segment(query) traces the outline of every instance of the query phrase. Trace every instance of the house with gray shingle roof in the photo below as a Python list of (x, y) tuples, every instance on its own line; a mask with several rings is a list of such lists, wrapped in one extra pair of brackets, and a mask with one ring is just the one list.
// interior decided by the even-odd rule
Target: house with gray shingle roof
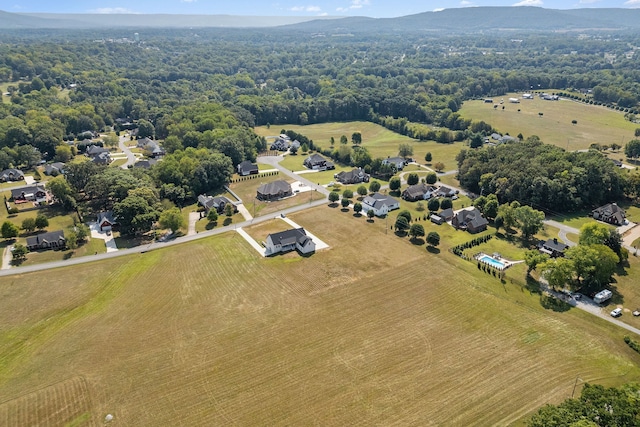
[(224, 213), (225, 207), (228, 205), (232, 205), (234, 213), (238, 211), (237, 206), (231, 201), (227, 198), (223, 196), (218, 196), (214, 197), (205, 195), (199, 195), (198, 198), (198, 203), (205, 208), (205, 213), (208, 213), (212, 208), (219, 214)]
[(305, 167), (309, 169), (316, 170), (321, 170), (319, 171), (326, 170), (335, 169), (335, 165), (331, 162), (327, 160), (319, 154), (315, 153), (310, 155), (307, 159), (305, 159), (303, 163)]
[(24, 180), (24, 176), (23, 172), (18, 169), (13, 168), (9, 168), (0, 172), (0, 182), (6, 182)]
[(56, 249), (60, 249), (66, 247), (66, 242), (63, 230), (39, 234), (31, 237), (27, 237), (26, 241), (26, 245), (29, 250)]
[(564, 252), (569, 246), (561, 242), (559, 242), (557, 238), (553, 238), (546, 241), (539, 241), (538, 248), (540, 252), (547, 254), (554, 257), (564, 256)]
[(409, 201), (427, 200), (431, 198), (435, 193), (437, 191), (437, 187), (423, 183), (418, 184), (414, 185), (408, 187), (403, 191), (402, 196), (403, 199)]
[(391, 210), (399, 209), (400, 205), (399, 201), (392, 197), (388, 196), (379, 193), (375, 193), (371, 195), (364, 198), (362, 203), (363, 211), (366, 214), (369, 210), (373, 210), (374, 214), (379, 217), (387, 215)]
[(266, 239), (265, 246), (266, 250), (265, 253), (267, 256), (290, 251), (297, 250), (302, 254), (308, 254), (314, 252), (316, 247), (315, 242), (308, 236), (303, 228), (296, 229), (292, 229), (281, 232), (269, 234)]
[(45, 186), (40, 184), (35, 184), (29, 186), (21, 187), (16, 189), (12, 189), (11, 192), (12, 198), (14, 202), (29, 201), (46, 201), (46, 197), (47, 195)]
[(264, 184), (259, 187), (257, 191), (257, 198), (260, 200), (268, 201), (281, 199), (285, 197), (292, 196), (293, 194), (291, 185), (287, 182), (283, 180), (278, 180), (273, 182)]
[(469, 208), (458, 211), (453, 217), (451, 221), (452, 225), (456, 228), (466, 230), (472, 233), (477, 233), (486, 230), (488, 222), (482, 215), (480, 211), (474, 207)]
[(354, 184), (366, 182), (369, 182), (370, 175), (366, 173), (360, 168), (356, 168), (350, 171), (342, 171), (334, 175), (334, 178), (339, 182), (346, 185), (350, 184)]
[(625, 223), (626, 216), (625, 211), (621, 208), (615, 203), (611, 203), (600, 207), (592, 211), (592, 216), (594, 219), (609, 223), (615, 225), (619, 226)]

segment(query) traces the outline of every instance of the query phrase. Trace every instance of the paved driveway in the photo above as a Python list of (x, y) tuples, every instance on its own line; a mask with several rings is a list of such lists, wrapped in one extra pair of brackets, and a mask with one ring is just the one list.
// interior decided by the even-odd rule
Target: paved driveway
[(89, 225), (91, 232), (91, 237), (93, 238), (100, 239), (105, 241), (106, 251), (107, 253), (112, 252), (117, 252), (118, 250), (117, 246), (112, 233), (107, 234), (107, 233), (99, 230), (98, 224), (94, 222)]

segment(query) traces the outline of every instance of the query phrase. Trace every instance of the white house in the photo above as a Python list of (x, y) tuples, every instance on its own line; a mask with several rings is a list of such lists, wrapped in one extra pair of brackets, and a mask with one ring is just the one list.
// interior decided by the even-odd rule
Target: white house
[(316, 248), (316, 246), (312, 239), (308, 236), (303, 228), (296, 229), (292, 229), (281, 232), (268, 235), (265, 244), (266, 249), (265, 253), (267, 256), (276, 254), (282, 252), (286, 252), (296, 250), (303, 254), (308, 254), (314, 252)]
[(390, 164), (395, 166), (397, 171), (398, 170), (402, 170), (404, 167), (406, 163), (406, 159), (405, 159), (401, 157), (391, 157), (384, 159), (381, 164)]
[(394, 198), (389, 196), (383, 195), (379, 193), (374, 193), (373, 195), (365, 197), (362, 203), (363, 210), (366, 214), (369, 210), (373, 210), (375, 216), (381, 217), (387, 215), (391, 210), (399, 209), (400, 205), (400, 202)]

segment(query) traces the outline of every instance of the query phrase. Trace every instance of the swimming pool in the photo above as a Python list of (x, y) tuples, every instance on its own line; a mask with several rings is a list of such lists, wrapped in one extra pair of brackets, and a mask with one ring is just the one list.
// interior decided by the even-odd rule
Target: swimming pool
[(505, 263), (499, 261), (488, 255), (482, 255), (482, 256), (478, 258), (478, 260), (484, 263), (488, 264), (497, 269), (502, 270), (505, 268)]

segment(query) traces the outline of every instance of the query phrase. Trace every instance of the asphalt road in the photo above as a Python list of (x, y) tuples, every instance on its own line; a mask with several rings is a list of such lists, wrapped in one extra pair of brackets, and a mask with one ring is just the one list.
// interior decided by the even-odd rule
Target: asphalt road
[(119, 138), (119, 146), (120, 150), (124, 152), (126, 154), (127, 158), (127, 162), (120, 167), (123, 169), (127, 169), (131, 164), (131, 166), (136, 162), (136, 158), (132, 151), (127, 146), (125, 143), (128, 139), (126, 135), (121, 135)]

